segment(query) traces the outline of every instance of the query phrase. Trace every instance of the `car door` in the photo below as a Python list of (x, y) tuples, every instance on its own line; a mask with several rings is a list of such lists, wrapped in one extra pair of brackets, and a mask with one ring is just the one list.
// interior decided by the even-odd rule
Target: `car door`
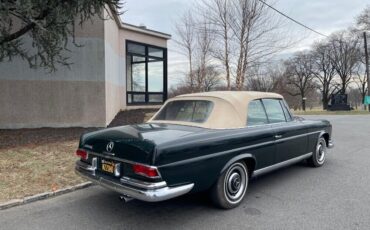
[(275, 159), (275, 163), (278, 163), (286, 161), (290, 159), (298, 157), (307, 153), (308, 141), (307, 130), (304, 124), (301, 122), (293, 119), (284, 101), (280, 99), (262, 99), (263, 103), (265, 107), (268, 118), (275, 135), (276, 154)]
[(249, 102), (247, 114), (247, 127), (249, 135), (248, 144), (256, 147), (250, 150), (256, 158), (256, 165), (255, 169), (259, 169), (267, 167), (274, 164), (275, 162), (276, 147), (274, 142), (275, 140), (275, 134), (270, 125), (268, 121), (266, 113), (261, 100), (257, 99)]

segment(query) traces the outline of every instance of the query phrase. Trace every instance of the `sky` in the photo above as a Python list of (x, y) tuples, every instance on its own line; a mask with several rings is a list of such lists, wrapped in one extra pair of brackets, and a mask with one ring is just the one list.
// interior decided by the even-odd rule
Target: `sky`
[[(370, 5), (370, 0), (279, 0), (275, 0), (273, 4), (274, 7), (300, 22), (326, 35), (339, 30), (345, 29), (353, 24), (357, 15), (368, 5)], [(125, 4), (124, 8), (126, 11), (122, 17), (124, 22), (136, 25), (145, 25), (147, 28), (167, 33), (175, 37), (175, 24), (184, 12), (190, 8), (197, 0), (125, 0)], [(173, 85), (181, 81), (183, 70), (186, 69), (186, 59), (177, 52), (174, 42), (170, 40), (168, 43), (168, 68), (169, 86)], [(303, 34), (305, 38), (294, 44), (286, 53), (290, 53), (308, 48), (313, 42), (322, 38), (321, 36), (305, 30), (292, 22), (285, 22), (289, 23), (290, 29)]]

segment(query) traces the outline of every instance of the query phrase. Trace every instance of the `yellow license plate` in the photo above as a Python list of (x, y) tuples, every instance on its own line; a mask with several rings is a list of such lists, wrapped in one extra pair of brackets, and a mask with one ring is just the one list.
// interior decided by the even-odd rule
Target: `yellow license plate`
[(102, 170), (109, 173), (114, 173), (115, 165), (113, 162), (103, 160), (102, 163)]

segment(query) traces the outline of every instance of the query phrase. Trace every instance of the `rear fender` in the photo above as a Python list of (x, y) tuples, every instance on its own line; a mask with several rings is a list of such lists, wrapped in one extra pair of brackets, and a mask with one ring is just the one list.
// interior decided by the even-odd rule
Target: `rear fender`
[[(228, 161), (222, 169), (220, 173), (220, 175), (226, 171), (233, 163), (243, 160), (249, 159), (253, 159), (254, 163), (254, 165), (256, 165), (256, 161), (255, 157), (252, 154), (248, 153), (244, 153), (246, 154), (241, 154), (234, 157)], [(253, 171), (250, 171), (254, 169), (248, 169), (250, 175), (248, 176), (251, 176), (252, 172)]]

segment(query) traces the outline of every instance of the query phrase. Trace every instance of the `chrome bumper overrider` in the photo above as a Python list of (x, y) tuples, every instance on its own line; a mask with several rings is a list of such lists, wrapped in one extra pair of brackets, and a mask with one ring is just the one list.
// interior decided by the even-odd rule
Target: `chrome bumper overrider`
[(332, 140), (329, 140), (327, 147), (328, 148), (333, 148), (334, 146), (334, 144)]
[(95, 174), (96, 167), (82, 162), (78, 160), (76, 163), (75, 172), (82, 177), (95, 183), (124, 195), (140, 200), (150, 202), (156, 202), (165, 200), (169, 199), (188, 193), (192, 189), (194, 185), (193, 183), (175, 187), (168, 187), (165, 181), (157, 182), (153, 183), (141, 181), (126, 177), (122, 177), (119, 182), (112, 181), (99, 176)]

